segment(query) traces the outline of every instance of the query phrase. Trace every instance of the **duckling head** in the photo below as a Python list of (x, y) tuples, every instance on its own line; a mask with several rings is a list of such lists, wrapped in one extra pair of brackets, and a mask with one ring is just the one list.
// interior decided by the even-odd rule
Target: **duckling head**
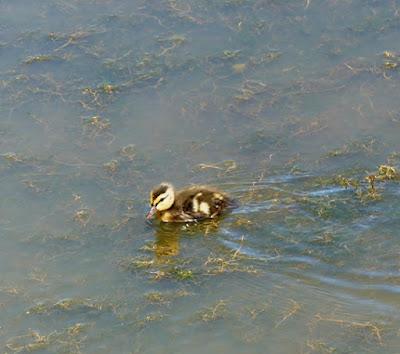
[(154, 214), (158, 211), (164, 211), (170, 209), (174, 203), (175, 199), (175, 191), (173, 186), (169, 183), (164, 182), (152, 189), (150, 193), (150, 202), (151, 208), (147, 215), (146, 219), (151, 219)]

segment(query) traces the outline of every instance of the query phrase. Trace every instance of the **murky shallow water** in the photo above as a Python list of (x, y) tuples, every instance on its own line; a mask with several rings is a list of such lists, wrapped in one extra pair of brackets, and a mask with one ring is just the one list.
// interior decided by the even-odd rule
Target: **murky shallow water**
[[(0, 178), (0, 345), (2, 352), (165, 353), (303, 353), (366, 352), (397, 353), (400, 345), (400, 245), (399, 241), (400, 187), (398, 180), (376, 182), (376, 191), (371, 191), (366, 176), (375, 174), (383, 163), (400, 169), (400, 122), (398, 56), (399, 15), (396, 1), (317, 2), (279, 1), (56, 1), (0, 1)], [(241, 206), (221, 220), (194, 225), (153, 225), (145, 223), (148, 190), (162, 179), (181, 185), (206, 182), (221, 187), (239, 200)]]

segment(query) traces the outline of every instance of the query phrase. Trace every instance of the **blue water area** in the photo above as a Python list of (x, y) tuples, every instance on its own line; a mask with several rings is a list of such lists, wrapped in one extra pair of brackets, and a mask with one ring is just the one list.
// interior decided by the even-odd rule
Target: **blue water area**
[[(0, 351), (6, 353), (98, 353), (398, 353), (400, 346), (400, 257), (400, 174), (400, 89), (399, 4), (392, 0), (371, 1), (189, 0), (60, 0), (0, 1)], [(145, 220), (150, 189), (162, 181), (171, 181), (178, 189), (193, 184), (210, 184), (233, 196), (239, 206), (221, 218), (193, 224), (166, 225)]]

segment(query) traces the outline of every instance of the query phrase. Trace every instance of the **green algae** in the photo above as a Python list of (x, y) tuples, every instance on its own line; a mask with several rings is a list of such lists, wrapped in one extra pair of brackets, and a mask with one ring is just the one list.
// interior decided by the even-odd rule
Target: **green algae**
[(49, 315), (55, 312), (70, 313), (78, 313), (93, 312), (100, 312), (110, 308), (110, 305), (106, 303), (102, 303), (91, 299), (75, 298), (66, 298), (58, 301), (54, 303), (49, 302), (47, 303), (39, 303), (26, 310), (26, 315)]

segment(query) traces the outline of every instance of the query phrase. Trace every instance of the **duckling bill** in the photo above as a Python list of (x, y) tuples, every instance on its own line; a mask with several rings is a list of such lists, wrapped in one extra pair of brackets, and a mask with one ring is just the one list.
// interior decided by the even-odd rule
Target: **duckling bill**
[(226, 194), (215, 189), (205, 186), (194, 186), (186, 188), (180, 191), (175, 191), (174, 185), (164, 182), (151, 190), (150, 195), (150, 202), (151, 208), (147, 215), (147, 219), (151, 219), (155, 215), (163, 222), (192, 222), (205, 219), (214, 218), (221, 215), (225, 211), (235, 205), (234, 201)]

